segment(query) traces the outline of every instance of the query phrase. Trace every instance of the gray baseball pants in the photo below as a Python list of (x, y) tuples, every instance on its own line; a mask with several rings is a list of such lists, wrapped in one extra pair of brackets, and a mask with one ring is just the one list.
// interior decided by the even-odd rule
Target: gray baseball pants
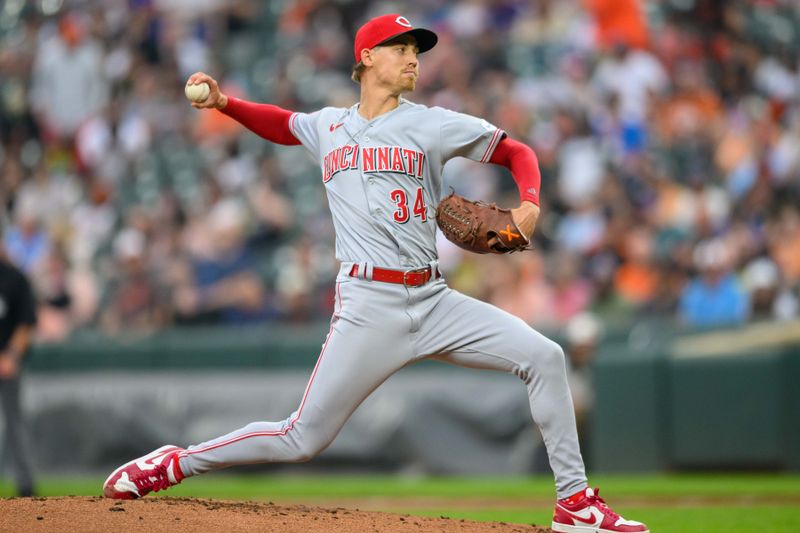
[(0, 399), (5, 421), (5, 435), (3, 449), (5, 454), (11, 456), (15, 474), (16, 487), (19, 494), (30, 494), (33, 488), (33, 480), (30, 456), (24, 432), (24, 422), (22, 418), (20, 402), (20, 385), (21, 377), (19, 376), (7, 379), (0, 379)]
[(541, 431), (555, 479), (558, 498), (566, 497), (588, 486), (579, 447), (572, 401), (566, 378), (564, 353), (560, 346), (528, 326), (524, 321), (497, 308), (448, 288), (441, 277), (417, 288), (350, 277), (351, 263), (343, 263), (337, 280), (335, 308), (329, 332), (298, 409), (286, 419), (278, 422), (255, 422), (226, 435), (188, 448), (180, 459), (181, 470), (188, 476), (239, 464), (307, 461), (323, 451), (333, 440), (352, 413), (378, 386), (400, 368), (428, 357), (466, 367), (504, 371), (518, 376), (527, 387), (533, 419)]

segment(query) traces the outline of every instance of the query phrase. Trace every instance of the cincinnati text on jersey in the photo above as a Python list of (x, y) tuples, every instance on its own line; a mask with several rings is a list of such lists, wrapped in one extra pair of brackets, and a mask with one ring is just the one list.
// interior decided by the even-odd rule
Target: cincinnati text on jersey
[(356, 169), (361, 165), (361, 170), (365, 173), (387, 172), (404, 174), (422, 180), (425, 154), (417, 150), (395, 146), (369, 147), (360, 147), (356, 145), (344, 145), (333, 150), (324, 156), (322, 165), (323, 177), (323, 182), (328, 182), (338, 173), (345, 170)]

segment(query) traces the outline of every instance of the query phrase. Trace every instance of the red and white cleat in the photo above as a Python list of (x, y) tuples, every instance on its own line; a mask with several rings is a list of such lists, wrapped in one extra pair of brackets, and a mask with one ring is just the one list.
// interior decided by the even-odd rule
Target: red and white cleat
[(552, 531), (562, 533), (649, 533), (647, 526), (639, 522), (624, 519), (607, 506), (603, 499), (599, 497), (599, 489), (586, 488), (584, 491), (569, 498), (558, 500), (555, 507), (552, 524)]
[(125, 464), (113, 471), (103, 485), (103, 493), (105, 497), (117, 499), (136, 499), (144, 496), (152, 492), (166, 489), (181, 482), (184, 476), (180, 469), (178, 458), (178, 453), (185, 450), (176, 446), (166, 445), (146, 455)]

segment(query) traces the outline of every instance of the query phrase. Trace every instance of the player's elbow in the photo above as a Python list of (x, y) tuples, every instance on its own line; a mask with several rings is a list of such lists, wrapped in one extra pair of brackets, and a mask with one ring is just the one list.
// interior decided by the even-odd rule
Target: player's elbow
[(538, 162), (535, 152), (532, 147), (522, 142), (507, 137), (503, 140), (509, 143), (510, 158), (521, 158), (529, 161)]

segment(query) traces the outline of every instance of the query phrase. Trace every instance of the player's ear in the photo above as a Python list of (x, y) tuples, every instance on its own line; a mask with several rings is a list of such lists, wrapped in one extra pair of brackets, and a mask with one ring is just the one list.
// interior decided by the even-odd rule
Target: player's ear
[(361, 63), (365, 66), (372, 66), (374, 62), (374, 50), (365, 48), (361, 50)]

